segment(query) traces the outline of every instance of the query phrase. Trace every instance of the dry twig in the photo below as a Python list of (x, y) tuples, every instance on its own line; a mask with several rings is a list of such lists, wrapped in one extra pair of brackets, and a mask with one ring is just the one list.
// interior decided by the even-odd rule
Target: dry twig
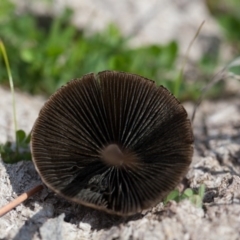
[(43, 189), (43, 185), (39, 185), (24, 193), (11, 202), (4, 206), (5, 207), (0, 208), (0, 217), (1, 217), (13, 209), (20, 204), (26, 200), (31, 196), (40, 191)]

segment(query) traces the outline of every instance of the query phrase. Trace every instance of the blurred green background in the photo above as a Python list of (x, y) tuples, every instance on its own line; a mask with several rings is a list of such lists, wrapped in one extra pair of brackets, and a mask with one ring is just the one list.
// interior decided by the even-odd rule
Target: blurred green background
[[(129, 39), (122, 36), (117, 27), (113, 25), (107, 25), (104, 31), (90, 35), (86, 33), (84, 28), (80, 30), (70, 24), (71, 11), (67, 9), (59, 16), (55, 18), (34, 16), (29, 13), (16, 14), (15, 6), (8, 0), (1, 0), (0, 7), (0, 38), (4, 42), (8, 55), (15, 85), (18, 89), (34, 94), (43, 94), (47, 96), (53, 93), (58, 88), (70, 80), (81, 76), (90, 72), (96, 72), (104, 70), (116, 70), (134, 73), (141, 75), (154, 80), (159, 84), (166, 86), (172, 92), (174, 92), (174, 88), (179, 80), (179, 68), (177, 68), (177, 62), (179, 51), (178, 42), (170, 42), (165, 45), (151, 45), (133, 48), (129, 44)], [(221, 27), (226, 44), (232, 49), (232, 58), (238, 57), (240, 50), (240, 15), (239, 0), (206, 0), (206, 4), (210, 12)], [(212, 76), (219, 63), (225, 60), (220, 58), (218, 52), (214, 54), (205, 54), (195, 66), (200, 73), (201, 81), (189, 79), (187, 74), (183, 76), (183, 80), (179, 88), (178, 98), (181, 100), (192, 100), (198, 98), (200, 93), (200, 89), (204, 87)], [(8, 79), (4, 63), (2, 57), (0, 57), (0, 84), (3, 86), (8, 86)], [(225, 86), (220, 84), (209, 92), (211, 97), (217, 97)], [(186, 39), (189, 43), (192, 39)]]

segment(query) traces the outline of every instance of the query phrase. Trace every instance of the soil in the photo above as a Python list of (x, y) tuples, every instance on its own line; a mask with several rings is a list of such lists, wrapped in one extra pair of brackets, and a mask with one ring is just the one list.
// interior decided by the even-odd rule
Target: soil
[[(46, 188), (42, 192), (37, 194), (5, 215), (0, 220), (0, 239), (12, 239), (16, 240), (27, 239), (41, 240), (56, 239), (135, 239), (224, 239), (239, 239), (240, 231), (240, 101), (236, 98), (226, 100), (212, 101), (204, 101), (197, 112), (193, 126), (195, 138), (195, 152), (191, 166), (184, 182), (185, 187), (196, 189), (202, 184), (206, 185), (203, 208), (198, 208), (187, 200), (177, 203), (173, 201), (165, 206), (161, 202), (155, 207), (131, 217), (119, 217), (106, 214), (102, 212), (67, 202)], [(0, 206), (5, 205), (22, 193), (41, 183), (40, 179), (31, 161), (22, 161), (15, 164), (5, 164), (1, 159), (0, 164)], [(24, 94), (16, 93), (19, 127), (26, 131), (30, 130), (45, 99)], [(1, 140), (12, 139), (11, 135), (13, 131), (11, 109), (5, 107), (11, 105), (11, 96), (9, 91), (0, 88), (0, 93), (5, 99), (0, 105), (2, 112), (1, 124), (2, 136)], [(191, 117), (193, 107), (193, 103), (183, 103)]]
[[(206, 188), (203, 207), (199, 209), (187, 200), (177, 203), (173, 201), (165, 206), (161, 202), (156, 206), (134, 216), (125, 218), (109, 215), (102, 212), (71, 203), (61, 198), (45, 187), (42, 191), (0, 218), (0, 239), (11, 240), (52, 240), (95, 239), (99, 240), (118, 239), (143, 239), (160, 240), (181, 239), (185, 240), (206, 239), (240, 239), (240, 104), (239, 97), (215, 101), (204, 101), (198, 110), (193, 125), (195, 140), (195, 153), (184, 183), (180, 184), (179, 188), (186, 187), (197, 189), (201, 184), (205, 184)], [(216, 44), (210, 39), (221, 39), (218, 28), (205, 9), (201, 0), (189, 1), (171, 1), (166, 5), (166, 1), (151, 1), (153, 7), (146, 11), (145, 1), (118, 1), (121, 5), (115, 5), (116, 1), (86, 1), (74, 0), (68, 1), (70, 6), (75, 9), (73, 21), (81, 28), (88, 24), (91, 32), (100, 29), (108, 23), (114, 21), (126, 35), (134, 33), (133, 44), (162, 43), (175, 39), (179, 40), (181, 53), (185, 51), (202, 20), (208, 20), (199, 38), (191, 52), (191, 57), (198, 59), (201, 53), (212, 50)], [(0, 206), (3, 206), (24, 192), (41, 183), (40, 179), (31, 161), (22, 161), (15, 164), (6, 164), (0, 159)], [(44, 97), (32, 96), (21, 93), (16, 93), (18, 128), (30, 132), (39, 111), (45, 101)], [(9, 90), (0, 88), (1, 101), (0, 106), (1, 111), (0, 126), (0, 143), (13, 140), (14, 136), (11, 97)], [(47, 13), (38, 1), (18, 0), (19, 12), (27, 8), (34, 12)], [(65, 5), (67, 1), (57, 0), (53, 12), (57, 12)], [(193, 103), (183, 103), (191, 117), (193, 107)], [(134, 32), (134, 26), (141, 24), (139, 30)], [(91, 17), (91, 22), (86, 21)], [(85, 5), (79, 3), (84, 1)]]

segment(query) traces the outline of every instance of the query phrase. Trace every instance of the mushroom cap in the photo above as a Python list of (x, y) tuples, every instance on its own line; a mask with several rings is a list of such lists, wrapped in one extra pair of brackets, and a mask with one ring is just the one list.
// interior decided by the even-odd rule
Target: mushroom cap
[(163, 86), (157, 86), (155, 82), (140, 76), (123, 72), (105, 71), (97, 74), (88, 74), (79, 79), (74, 79), (60, 89), (50, 97), (41, 110), (32, 130), (31, 147), (34, 164), (44, 183), (53, 191), (71, 201), (119, 215), (130, 215), (155, 205), (165, 197), (167, 193), (176, 187), (186, 173), (191, 162), (193, 151), (193, 137), (191, 125), (184, 108), (174, 96)]

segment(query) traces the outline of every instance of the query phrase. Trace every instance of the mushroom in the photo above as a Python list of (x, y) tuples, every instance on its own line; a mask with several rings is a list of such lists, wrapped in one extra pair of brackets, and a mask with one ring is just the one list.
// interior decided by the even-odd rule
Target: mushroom
[(41, 110), (33, 128), (31, 146), (34, 164), (44, 183), (56, 193), (73, 202), (119, 215), (130, 215), (155, 205), (165, 197), (167, 193), (176, 187), (186, 173), (191, 162), (193, 151), (193, 136), (190, 122), (184, 108), (174, 96), (163, 86), (157, 86), (154, 81), (134, 74), (112, 71), (104, 71), (97, 74), (88, 74), (79, 79), (74, 79), (60, 89), (50, 97)]

